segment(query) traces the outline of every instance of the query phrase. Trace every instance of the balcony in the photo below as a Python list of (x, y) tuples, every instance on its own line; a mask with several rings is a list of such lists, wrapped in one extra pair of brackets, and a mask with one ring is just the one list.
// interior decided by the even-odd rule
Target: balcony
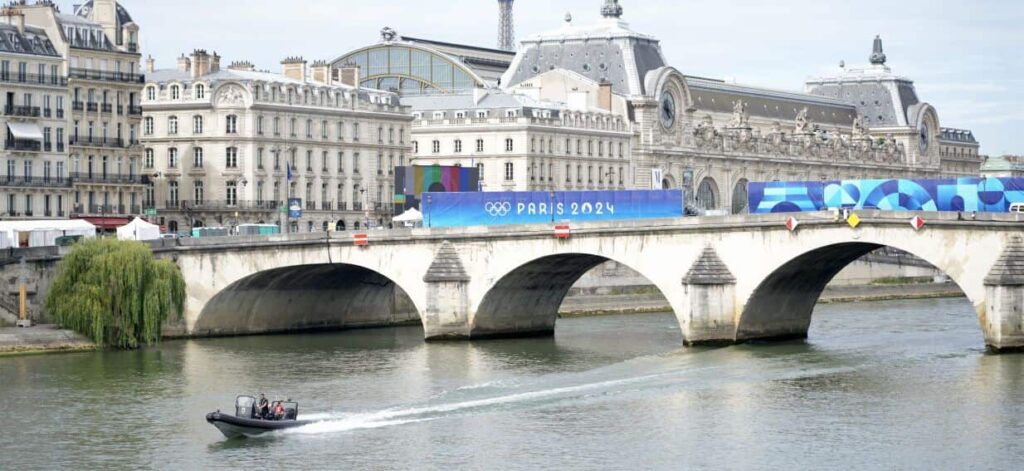
[(141, 207), (137, 205), (136, 206), (103, 204), (74, 204), (72, 211), (72, 215), (96, 215), (100, 216), (115, 215), (124, 215), (141, 214)]
[(87, 102), (86, 105), (86, 111), (90, 112), (94, 112), (98, 111), (99, 107), (98, 108), (98, 103), (94, 102)]
[(279, 201), (248, 200), (226, 201), (227, 200), (215, 201), (205, 200), (201, 201), (189, 200), (181, 200), (177, 201), (165, 201), (163, 210), (192, 211), (211, 211), (220, 210), (243, 211), (256, 211), (260, 212), (277, 211), (281, 204)]
[(130, 42), (125, 44), (125, 49), (129, 52), (134, 53), (138, 53), (139, 51), (139, 47), (138, 43), (134, 43)]
[(103, 71), (80, 68), (71, 68), (69, 72), (70, 78), (89, 80), (128, 83), (134, 83), (141, 84), (145, 83), (145, 76), (141, 74)]
[(59, 188), (71, 187), (71, 180), (64, 178), (30, 177), (20, 177), (8, 175), (6, 176), (0, 176), (0, 186), (13, 187), (36, 187)]
[(361, 211), (363, 207), (362, 203), (358, 202), (354, 202), (352, 205), (352, 210), (355, 211)]
[(43, 108), (43, 112), (42, 116), (45, 118), (51, 118), (53, 110), (49, 108), (45, 108), (44, 110)]
[(320, 209), (324, 211), (332, 211), (333, 209), (333, 204), (330, 202), (323, 202), (321, 203), (321, 207)]
[(129, 106), (128, 109), (128, 115), (133, 116), (142, 116), (142, 107), (140, 106)]
[(56, 145), (56, 152), (61, 153), (63, 153), (65, 150), (65, 144), (62, 142), (58, 142)]
[(115, 138), (83, 137), (79, 136), (72, 136), (69, 141), (72, 146), (104, 147), (117, 148), (123, 148), (125, 143), (123, 139)]
[(71, 180), (75, 183), (125, 184), (130, 185), (138, 185), (146, 183), (148, 179), (140, 175), (126, 175), (106, 173), (96, 173), (80, 172), (71, 174)]
[(116, 110), (116, 114), (119, 115), (123, 115), (124, 113), (124, 106), (122, 105), (117, 105)]
[(56, 118), (60, 119), (64, 118), (65, 114), (65, 112), (63, 108), (60, 108), (56, 110)]
[(112, 113), (113, 109), (112, 105), (107, 103), (103, 103), (102, 105), (101, 103), (101, 112), (104, 113)]
[(347, 211), (348, 209), (348, 203), (346, 202), (341, 202), (337, 203), (337, 210), (340, 211)]
[(67, 78), (51, 75), (25, 74), (13, 74), (7, 73), (5, 74), (0, 74), (0, 82), (31, 84), (37, 84), (42, 85), (67, 87)]
[(72, 102), (72, 107), (73, 111), (83, 111), (84, 109), (84, 102), (79, 101), (76, 101)]
[(41, 142), (32, 140), (24, 140), (14, 139), (5, 141), (4, 149), (11, 151), (22, 151), (39, 152), (42, 146)]
[(306, 201), (305, 206), (306, 210), (316, 210), (316, 203), (313, 201)]
[(6, 116), (27, 117), (35, 117), (37, 118), (41, 116), (41, 110), (39, 107), (21, 106), (13, 106), (9, 105), (4, 107), (4, 113)]

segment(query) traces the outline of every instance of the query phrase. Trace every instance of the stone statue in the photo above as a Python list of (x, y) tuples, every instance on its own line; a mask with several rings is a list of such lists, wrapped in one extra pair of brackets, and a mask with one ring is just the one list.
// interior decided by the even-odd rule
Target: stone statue
[(228, 106), (240, 106), (244, 105), (244, 96), (243, 91), (238, 87), (233, 85), (224, 88), (219, 94), (218, 99), (218, 104)]
[(874, 65), (884, 65), (886, 62), (886, 56), (883, 51), (882, 38), (881, 40), (880, 35), (876, 35), (873, 45), (873, 51), (870, 57), (870, 63)]
[(857, 139), (862, 138), (867, 136), (867, 130), (864, 124), (862, 117), (858, 115), (854, 119), (852, 127), (852, 134), (853, 138)]
[(384, 27), (381, 31), (381, 37), (382, 41), (386, 42), (390, 42), (394, 41), (397, 37), (397, 32), (390, 27)]
[(809, 111), (807, 107), (803, 107), (796, 116), (795, 121), (795, 132), (801, 134), (805, 134), (811, 132), (811, 123), (808, 117)]
[(749, 120), (749, 116), (747, 112), (747, 104), (742, 100), (737, 100), (733, 105), (733, 113), (732, 120), (729, 127), (738, 128), (744, 128), (748, 127)]
[(623, 15), (623, 10), (621, 5), (619, 5), (618, 0), (606, 0), (601, 10), (602, 16), (608, 18), (619, 18)]

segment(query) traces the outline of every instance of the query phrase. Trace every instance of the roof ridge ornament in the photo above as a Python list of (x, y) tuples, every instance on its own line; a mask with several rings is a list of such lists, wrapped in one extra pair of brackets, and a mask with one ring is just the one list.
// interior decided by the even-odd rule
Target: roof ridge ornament
[(623, 14), (623, 9), (621, 5), (619, 5), (618, 0), (605, 0), (605, 3), (602, 8), (601, 11), (602, 16), (606, 18), (620, 18)]
[(881, 36), (877, 34), (873, 44), (873, 51), (870, 57), (870, 63), (874, 65), (885, 65), (886, 61), (886, 56), (883, 51), (883, 46)]
[(395, 41), (398, 37), (397, 32), (393, 28), (386, 26), (380, 31), (382, 42), (391, 42)]

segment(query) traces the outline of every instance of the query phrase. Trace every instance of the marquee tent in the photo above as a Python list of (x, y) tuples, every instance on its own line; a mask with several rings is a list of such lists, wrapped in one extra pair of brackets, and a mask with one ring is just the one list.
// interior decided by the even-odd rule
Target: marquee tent
[(161, 235), (159, 226), (147, 222), (140, 218), (136, 218), (128, 224), (117, 228), (117, 237), (121, 240), (132, 240), (141, 241), (159, 239)]
[(27, 220), (23, 221), (0, 221), (0, 248), (4, 248), (24, 246), (31, 247), (51, 246), (56, 245), (56, 238), (63, 236), (82, 236), (88, 238), (95, 237), (96, 229), (94, 225), (82, 220)]

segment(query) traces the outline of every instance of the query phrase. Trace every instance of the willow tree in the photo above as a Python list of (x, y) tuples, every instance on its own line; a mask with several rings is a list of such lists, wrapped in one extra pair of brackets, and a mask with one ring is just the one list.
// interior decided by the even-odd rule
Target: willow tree
[(99, 344), (125, 349), (132, 349), (159, 341), (163, 322), (170, 318), (180, 318), (184, 310), (185, 287), (183, 277), (175, 264), (167, 260), (156, 260), (148, 246), (142, 243), (104, 239), (93, 239), (76, 244), (58, 265), (57, 275), (50, 288), (46, 300), (46, 309), (60, 326), (80, 332)]

